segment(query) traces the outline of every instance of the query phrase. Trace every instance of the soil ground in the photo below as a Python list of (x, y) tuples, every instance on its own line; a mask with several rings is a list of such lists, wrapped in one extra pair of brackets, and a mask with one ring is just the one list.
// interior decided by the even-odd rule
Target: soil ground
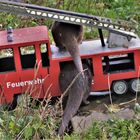
[[(92, 125), (93, 121), (106, 121), (110, 119), (119, 119), (117, 118), (126, 119), (140, 119), (140, 113), (136, 113), (136, 107), (135, 103), (136, 103), (134, 99), (136, 98), (135, 94), (133, 94), (129, 92), (129, 93), (122, 95), (113, 95), (112, 93), (112, 106), (110, 102), (110, 97), (109, 95), (103, 96), (90, 96), (89, 98), (90, 104), (86, 106), (81, 106), (76, 116), (74, 116), (72, 120), (73, 130), (78, 133), (80, 133), (86, 131)], [(140, 105), (139, 107), (140, 101), (140, 95), (138, 95), (137, 101), (140, 111)]]
[[(88, 112), (88, 111), (90, 112), (95, 111), (105, 113), (109, 112), (108, 111), (107, 105), (108, 107), (111, 103), (110, 100), (110, 96), (108, 95), (104, 95), (106, 96), (90, 96), (88, 100), (90, 101), (90, 104), (86, 106), (81, 106), (79, 113), (80, 112)], [(128, 93), (127, 93), (123, 95), (118, 95), (112, 94), (112, 103), (118, 106), (119, 106), (120, 109), (125, 108), (133, 109), (135, 104), (135, 101), (129, 102), (131, 103), (127, 103), (125, 102), (128, 102), (136, 98), (135, 94), (130, 92)], [(140, 105), (140, 93), (138, 93), (138, 99), (137, 101)], [(121, 103), (126, 103), (124, 104), (125, 105), (120, 105)]]

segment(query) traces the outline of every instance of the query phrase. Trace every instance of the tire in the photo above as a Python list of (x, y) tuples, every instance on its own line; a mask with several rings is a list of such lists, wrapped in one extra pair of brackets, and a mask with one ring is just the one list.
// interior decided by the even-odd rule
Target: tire
[(128, 90), (128, 85), (126, 81), (124, 80), (119, 80), (121, 81), (117, 81), (113, 82), (112, 89), (112, 90), (115, 94), (120, 95), (125, 94)]
[[(129, 83), (130, 91), (134, 93), (139, 92), (140, 92), (140, 79), (132, 79), (132, 81), (131, 79)], [(137, 84), (138, 84), (138, 85), (137, 86)]]

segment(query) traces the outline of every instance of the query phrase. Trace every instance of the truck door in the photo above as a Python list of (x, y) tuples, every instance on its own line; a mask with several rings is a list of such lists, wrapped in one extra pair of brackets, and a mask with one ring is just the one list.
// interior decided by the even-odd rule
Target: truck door
[(0, 93), (0, 99), (2, 103), (4, 100), (8, 103), (10, 103), (13, 99), (13, 95), (19, 91), (19, 86), (18, 88), (17, 83), (19, 80), (19, 74), (17, 69), (17, 65), (16, 58), (17, 58), (16, 49), (15, 49), (9, 47), (1, 49), (0, 50), (0, 90), (1, 88)]
[(48, 45), (49, 47), (48, 43), (42, 43), (38, 45), (40, 46), (36, 48), (39, 49), (36, 51), (40, 53), (37, 54), (39, 59), (40, 56), (40, 62), (38, 64), (38, 77), (39, 75), (40, 79), (43, 79), (42, 88), (42, 93), (40, 97), (42, 98), (46, 97), (45, 98), (49, 96), (51, 96), (50, 93), (51, 86), (50, 73), (50, 63), (49, 54), (49, 50)]
[(50, 81), (46, 78), (48, 78), (49, 70), (49, 60), (48, 53), (47, 44), (39, 44), (41, 45), (35, 44), (37, 45), (30, 45), (22, 47), (19, 47), (21, 63), (21, 84), (22, 92), (24, 93), (28, 93), (32, 96), (36, 98), (44, 98), (46, 90), (46, 89), (48, 86), (47, 82), (45, 81)]
[(43, 79), (39, 78), (38, 75), (37, 68), (36, 70), (37, 64), (37, 58), (35, 49), (35, 45), (29, 45), (25, 46), (19, 47), (19, 51), (21, 64), (20, 83), (21, 91), (23, 93), (28, 93), (32, 95), (34, 93), (39, 94), (40, 90), (41, 91), (40, 87), (43, 81)]

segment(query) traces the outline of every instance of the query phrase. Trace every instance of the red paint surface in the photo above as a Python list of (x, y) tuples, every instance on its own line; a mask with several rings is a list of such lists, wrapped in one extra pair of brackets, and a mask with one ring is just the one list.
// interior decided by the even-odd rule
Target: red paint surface
[[(6, 31), (1, 31), (0, 34), (0, 48), (12, 48), (14, 51), (14, 59), (15, 63), (16, 71), (10, 72), (1, 72), (0, 75), (0, 104), (13, 102), (12, 101), (15, 94), (28, 93), (35, 98), (46, 98), (49, 96), (57, 96), (61, 95), (61, 93), (59, 87), (60, 62), (69, 61), (73, 60), (72, 59), (71, 57), (65, 57), (57, 59), (53, 59), (52, 57), (47, 27), (43, 26), (39, 26), (37, 27), (26, 28), (20, 29), (15, 29), (13, 35), (14, 40), (12, 43), (8, 43), (7, 40), (7, 35)], [(126, 49), (122, 52), (123, 51), (118, 51), (108, 52), (97, 54), (96, 55), (92, 54), (86, 55), (87, 54), (81, 55), (82, 59), (91, 58), (92, 62), (94, 74), (93, 80), (94, 78), (94, 83), (92, 86), (92, 91), (100, 91), (107, 90), (109, 89), (108, 84), (108, 76), (107, 74), (103, 74), (102, 63), (102, 59), (100, 59), (104, 56), (121, 54), (127, 52), (134, 52), (135, 66), (135, 70), (133, 71), (123, 72), (117, 73), (113, 73), (109, 75), (110, 85), (111, 87), (111, 83), (116, 80), (125, 79), (129, 79), (137, 77), (140, 64), (140, 50), (138, 49), (131, 50), (127, 49)], [(33, 69), (29, 69), (23, 70), (21, 66), (20, 56), (19, 51), (19, 47), (23, 46), (27, 46), (25, 45), (33, 45), (35, 46), (36, 54), (36, 59), (38, 67), (38, 69), (37, 70)], [(39, 45), (41, 44), (44, 43), (48, 44), (49, 57), (50, 61), (50, 66), (44, 67), (42, 66), (40, 48), (39, 50)], [(9, 86), (7, 82), (14, 83), (19, 83), (20, 81), (20, 86), (16, 87), (14, 84)], [(30, 81), (34, 81), (32, 80), (36, 80), (33, 85), (26, 84)], [(44, 79), (44, 80), (41, 84), (39, 79)]]

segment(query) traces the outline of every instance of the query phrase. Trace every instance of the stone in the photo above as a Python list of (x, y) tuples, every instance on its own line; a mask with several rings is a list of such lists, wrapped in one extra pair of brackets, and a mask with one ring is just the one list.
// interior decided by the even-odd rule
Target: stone
[(89, 115), (87, 116), (76, 116), (72, 118), (72, 122), (73, 128), (75, 132), (80, 133), (85, 131), (92, 126), (92, 125), (94, 121), (106, 121), (110, 119), (109, 115), (102, 113), (94, 111)]
[[(109, 113), (107, 114), (95, 111), (91, 111), (93, 112), (89, 115), (87, 116), (76, 116), (72, 118), (72, 122), (73, 128), (76, 133), (80, 133), (84, 132), (89, 128), (92, 126), (93, 122), (102, 121), (107, 121), (111, 119), (119, 119), (117, 118), (124, 119), (131, 119), (135, 118), (135, 114), (133, 110), (128, 108), (127, 108), (123, 110), (118, 111), (120, 112), (115, 113), (111, 113), (109, 115)], [(136, 116), (138, 117), (136, 118), (139, 118), (140, 120), (140, 114)]]

